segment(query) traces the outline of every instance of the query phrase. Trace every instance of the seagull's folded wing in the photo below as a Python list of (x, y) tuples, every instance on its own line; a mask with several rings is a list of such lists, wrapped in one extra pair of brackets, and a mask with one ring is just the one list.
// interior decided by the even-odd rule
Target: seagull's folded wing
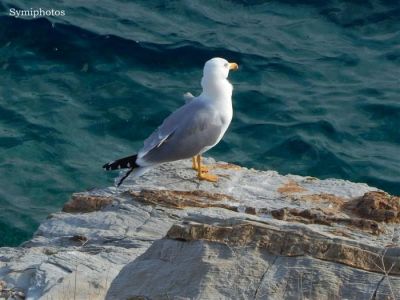
[(163, 123), (144, 143), (144, 147), (139, 151), (138, 158), (138, 163), (143, 166), (182, 159), (188, 158), (199, 153), (205, 148), (213, 146), (218, 140), (221, 135), (223, 124), (217, 113), (200, 101), (191, 101), (170, 115)]

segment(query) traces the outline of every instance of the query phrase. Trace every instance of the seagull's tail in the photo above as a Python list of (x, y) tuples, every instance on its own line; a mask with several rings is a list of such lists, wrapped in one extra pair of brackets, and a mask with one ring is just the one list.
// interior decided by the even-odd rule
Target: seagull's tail
[(103, 165), (103, 168), (108, 171), (113, 170), (119, 169), (130, 168), (134, 169), (135, 168), (140, 167), (137, 163), (136, 165), (137, 154), (119, 159), (115, 161), (110, 162)]
[(137, 154), (130, 156), (119, 159), (115, 161), (110, 162), (103, 165), (103, 168), (107, 171), (119, 169), (124, 169), (128, 168), (129, 169), (119, 180), (117, 184), (118, 187), (122, 184), (125, 179), (133, 172), (133, 176), (136, 177), (143, 175), (146, 172), (151, 169), (151, 166), (146, 167), (142, 167), (137, 164), (136, 162), (137, 158)]

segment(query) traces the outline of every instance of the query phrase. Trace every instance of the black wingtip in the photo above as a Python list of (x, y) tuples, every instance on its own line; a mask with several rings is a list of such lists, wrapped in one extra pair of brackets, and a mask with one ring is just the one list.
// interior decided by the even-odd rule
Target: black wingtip
[(136, 154), (131, 156), (126, 157), (113, 161), (107, 163), (103, 165), (103, 168), (107, 171), (121, 169), (127, 169), (139, 167), (140, 166), (136, 164), (137, 155)]

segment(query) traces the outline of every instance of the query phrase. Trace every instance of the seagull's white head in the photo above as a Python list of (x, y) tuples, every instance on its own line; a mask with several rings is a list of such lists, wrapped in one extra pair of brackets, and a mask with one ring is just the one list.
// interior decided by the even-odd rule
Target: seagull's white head
[(203, 77), (206, 78), (210, 78), (218, 80), (219, 79), (227, 79), (230, 70), (237, 70), (239, 66), (235, 63), (231, 63), (226, 60), (222, 58), (217, 57), (211, 59), (206, 62), (204, 68), (203, 73)]

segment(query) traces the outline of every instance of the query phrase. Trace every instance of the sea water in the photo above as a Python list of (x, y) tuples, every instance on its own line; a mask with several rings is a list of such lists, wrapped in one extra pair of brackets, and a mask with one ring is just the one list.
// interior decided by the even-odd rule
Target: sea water
[[(116, 174), (104, 172), (101, 167), (106, 161), (135, 153), (141, 146), (144, 139), (173, 111), (184, 103), (182, 95), (188, 91), (196, 95), (201, 91), (200, 82), (204, 61), (219, 55), (240, 65), (239, 72), (232, 73), (234, 117), (228, 132), (218, 146), (209, 151), (206, 155), (248, 167), (325, 178), (332, 177), (367, 183), (395, 194), (400, 194), (400, 2), (383, 0), (347, 1), (342, 0), (290, 1), (138, 1), (108, 0), (90, 1), (0, 0), (0, 246), (16, 245), (29, 238), (49, 213), (58, 211), (73, 192), (111, 185)], [(64, 15), (10, 17), (10, 8), (25, 10), (41, 8), (66, 11)]]

